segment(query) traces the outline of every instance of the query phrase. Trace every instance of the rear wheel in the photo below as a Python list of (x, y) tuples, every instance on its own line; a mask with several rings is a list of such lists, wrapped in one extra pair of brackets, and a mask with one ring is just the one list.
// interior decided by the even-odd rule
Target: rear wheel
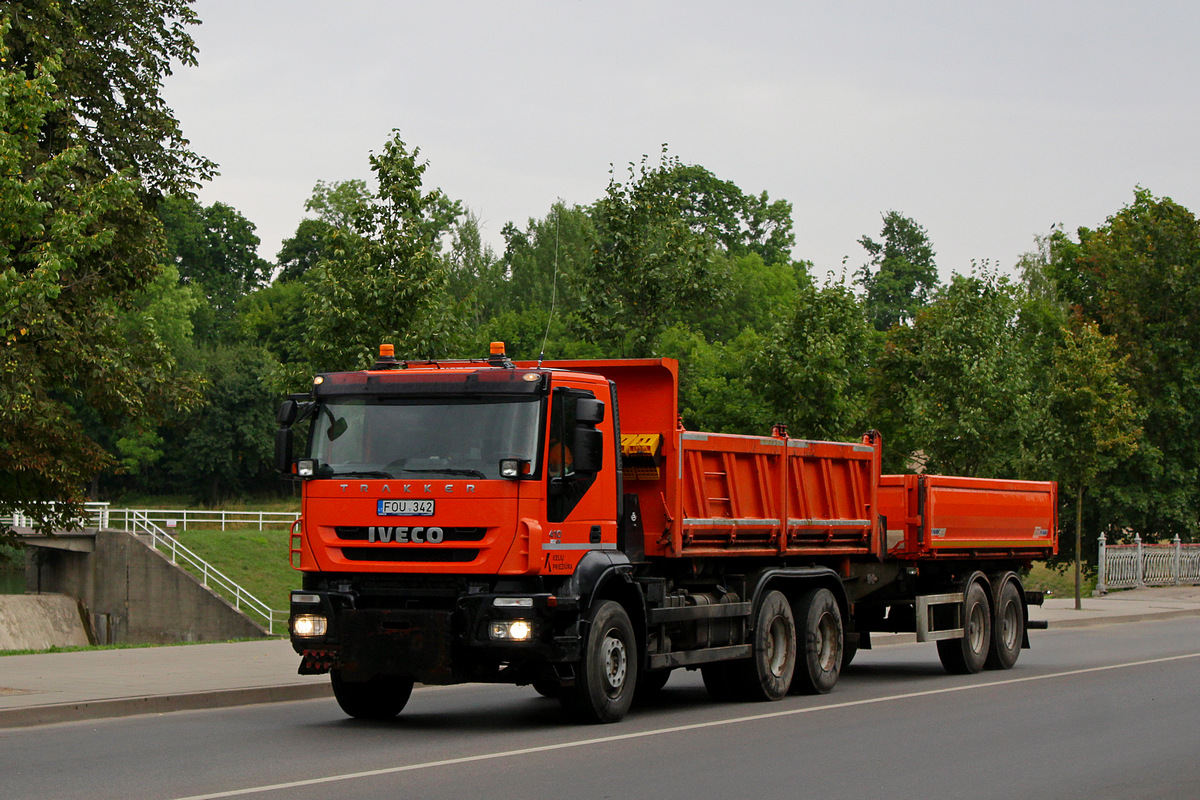
[(991, 646), (985, 664), (986, 669), (1009, 669), (1014, 666), (1018, 658), (1024, 636), (1024, 612), (1019, 591), (1013, 580), (1005, 582), (997, 600), (992, 622)]
[(985, 664), (991, 646), (992, 632), (992, 617), (985, 590), (977, 580), (969, 585), (964, 596), (962, 611), (964, 636), (960, 638), (939, 640), (937, 646), (939, 657), (947, 672), (954, 674), (972, 674), (981, 671)]
[(612, 601), (603, 601), (594, 608), (590, 616), (589, 632), (582, 659), (578, 666), (574, 687), (564, 688), (561, 697), (562, 706), (578, 721), (593, 723), (607, 723), (619, 721), (627, 714), (633, 698), (638, 676), (636, 643), (631, 622), (623, 607)]
[(370, 720), (385, 720), (393, 718), (403, 709), (410, 698), (414, 683), (412, 678), (388, 675), (376, 675), (365, 681), (346, 680), (337, 669), (331, 672), (331, 682), (335, 698), (343, 711), (351, 717)]
[(797, 646), (796, 621), (787, 598), (780, 591), (771, 591), (763, 598), (756, 616), (753, 655), (749, 660), (733, 662), (731, 666), (748, 700), (778, 700), (787, 695), (796, 666)]
[(793, 612), (801, 632), (798, 662), (791, 688), (793, 693), (815, 694), (830, 692), (837, 681), (842, 667), (846, 660), (844, 647), (845, 641), (841, 612), (833, 593), (824, 588), (810, 590), (801, 595), (793, 606)]

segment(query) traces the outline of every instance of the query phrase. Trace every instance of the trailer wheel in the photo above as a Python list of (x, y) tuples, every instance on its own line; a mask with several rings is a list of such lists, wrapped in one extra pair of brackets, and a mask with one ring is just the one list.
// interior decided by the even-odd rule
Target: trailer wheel
[(334, 670), (330, 673), (333, 692), (338, 704), (346, 714), (357, 719), (376, 720), (386, 720), (395, 717), (406, 705), (411, 695), (414, 683), (412, 678), (389, 675), (376, 675), (365, 681), (352, 681), (344, 679), (339, 670)]
[(960, 638), (938, 640), (937, 645), (939, 657), (947, 672), (954, 674), (971, 674), (980, 672), (985, 664), (991, 645), (992, 617), (984, 588), (978, 581), (971, 583), (965, 592), (962, 609), (964, 636)]
[(795, 671), (797, 650), (796, 621), (787, 598), (780, 591), (771, 591), (764, 597), (756, 616), (753, 654), (750, 659), (731, 663), (730, 670), (747, 699), (772, 701), (781, 699), (787, 695)]
[(1011, 669), (1018, 659), (1024, 634), (1024, 613), (1019, 592), (1014, 582), (1010, 580), (1003, 585), (997, 600), (992, 622), (991, 644), (985, 664), (986, 669)]
[(790, 691), (795, 694), (816, 694), (830, 692), (839, 678), (841, 669), (845, 661), (845, 639), (842, 618), (836, 598), (828, 589), (819, 588), (807, 591), (798, 597), (793, 607), (793, 612), (802, 632), (800, 655)]
[(575, 686), (563, 689), (560, 699), (565, 710), (577, 721), (591, 723), (609, 723), (618, 721), (626, 715), (633, 699), (638, 675), (637, 646), (633, 628), (628, 615), (622, 606), (613, 601), (602, 601), (590, 613), (589, 632), (582, 661), (578, 664)]

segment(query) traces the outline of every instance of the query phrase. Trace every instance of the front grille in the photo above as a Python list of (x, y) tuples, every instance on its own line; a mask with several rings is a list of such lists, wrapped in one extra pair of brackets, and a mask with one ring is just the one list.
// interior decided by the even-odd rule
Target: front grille
[[(442, 527), (442, 542), (475, 542), (482, 541), (486, 535), (487, 529), (483, 527)], [(368, 541), (368, 526), (334, 526), (334, 532), (338, 539), (344, 541)]]
[(425, 548), (381, 545), (374, 547), (350, 547), (342, 548), (343, 555), (348, 561), (386, 563), (466, 563), (477, 559), (479, 548), (459, 548), (447, 547)]

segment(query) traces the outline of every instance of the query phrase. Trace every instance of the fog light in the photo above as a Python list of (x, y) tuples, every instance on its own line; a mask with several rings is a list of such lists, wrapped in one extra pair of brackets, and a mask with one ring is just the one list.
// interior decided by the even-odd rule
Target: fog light
[(293, 618), (292, 625), (292, 634), (298, 637), (307, 638), (324, 636), (327, 631), (327, 620), (325, 616), (312, 614), (302, 614)]
[(300, 477), (312, 477), (315, 475), (316, 467), (316, 461), (309, 459), (303, 459), (298, 461), (297, 462), (297, 475)]
[(520, 475), (520, 461), (516, 459), (504, 459), (500, 461), (500, 472), (502, 478), (509, 479), (517, 479)]
[(490, 638), (494, 640), (519, 641), (527, 641), (531, 638), (533, 630), (530, 622), (523, 620), (504, 620), (491, 623)]

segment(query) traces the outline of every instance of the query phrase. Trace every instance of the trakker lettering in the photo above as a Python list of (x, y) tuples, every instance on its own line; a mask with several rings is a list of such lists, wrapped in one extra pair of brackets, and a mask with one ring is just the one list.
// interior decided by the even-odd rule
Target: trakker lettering
[(368, 530), (368, 542), (390, 543), (439, 544), (444, 540), (444, 534), (443, 529), (439, 527), (404, 527), (370, 526)]

